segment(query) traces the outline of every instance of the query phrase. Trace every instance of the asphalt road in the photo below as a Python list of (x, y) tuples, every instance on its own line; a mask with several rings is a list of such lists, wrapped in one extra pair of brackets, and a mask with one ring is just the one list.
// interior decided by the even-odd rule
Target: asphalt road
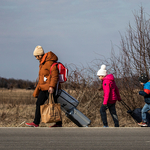
[(21, 127), (23, 128), (0, 128), (0, 150), (149, 150), (150, 148), (150, 128), (115, 128), (96, 128), (98, 127), (92, 128), (88, 127), (88, 128), (40, 128)]

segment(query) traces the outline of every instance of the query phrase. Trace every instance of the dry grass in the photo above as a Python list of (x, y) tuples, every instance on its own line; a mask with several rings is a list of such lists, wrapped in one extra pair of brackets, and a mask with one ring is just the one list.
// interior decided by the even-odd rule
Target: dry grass
[[(25, 126), (24, 122), (32, 122), (34, 118), (35, 110), (35, 106), (36, 100), (32, 95), (33, 91), (31, 90), (27, 90), (13, 89), (15, 90), (0, 89), (0, 127), (23, 127)], [(66, 90), (68, 93), (80, 101), (79, 105), (77, 108), (83, 113), (91, 120), (91, 124), (90, 127), (101, 127), (103, 126), (100, 115), (99, 110), (101, 106), (102, 102), (102, 94), (101, 92), (93, 91), (94, 93), (90, 92), (87, 88), (85, 92), (81, 91), (70, 90)], [(116, 106), (117, 112), (121, 128), (122, 127), (137, 127), (137, 125), (135, 122), (126, 111), (124, 107), (118, 102), (117, 101)], [(63, 121), (63, 126), (66, 127), (76, 127), (76, 125), (69, 120), (62, 111)], [(107, 111), (108, 121), (110, 127), (114, 127), (113, 121), (109, 113), (109, 111)], [(52, 125), (50, 124), (41, 123), (40, 126), (45, 127)]]

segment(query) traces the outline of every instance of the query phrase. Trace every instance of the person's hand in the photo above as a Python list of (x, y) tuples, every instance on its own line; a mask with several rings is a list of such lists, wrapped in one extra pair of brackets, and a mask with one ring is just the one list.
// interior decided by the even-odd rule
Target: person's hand
[(141, 85), (145, 84), (141, 82), (140, 82)]
[(54, 88), (53, 87), (49, 87), (48, 92), (52, 94), (53, 92), (54, 94)]
[(103, 106), (106, 108), (104, 109), (108, 109), (108, 106), (103, 104)]

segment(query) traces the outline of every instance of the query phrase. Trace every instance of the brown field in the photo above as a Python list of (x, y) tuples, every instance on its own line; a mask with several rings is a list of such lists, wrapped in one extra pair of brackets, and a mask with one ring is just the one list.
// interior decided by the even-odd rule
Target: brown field
[[(36, 99), (32, 97), (33, 90), (17, 89), (10, 90), (6, 89), (0, 89), (0, 127), (25, 127), (25, 122), (32, 122), (34, 118), (35, 108)], [(93, 127), (101, 127), (103, 126), (100, 115), (99, 110), (101, 106), (102, 102), (102, 93), (98, 92), (92, 93), (89, 92), (89, 97), (88, 95), (83, 93), (83, 92), (76, 91), (66, 90), (68, 93), (74, 97), (80, 102), (78, 107), (77, 108), (88, 117), (91, 121), (91, 125), (88, 126)], [(120, 124), (120, 127), (138, 127), (137, 123), (135, 122), (127, 112), (125, 108), (118, 102), (117, 101), (116, 106), (117, 112)], [(69, 120), (62, 111), (63, 121), (63, 127), (76, 127), (76, 125)], [(109, 113), (109, 111), (107, 111), (108, 115), (108, 123), (110, 127), (114, 127), (113, 121)], [(52, 125), (50, 124), (41, 123), (40, 126), (45, 127)]]

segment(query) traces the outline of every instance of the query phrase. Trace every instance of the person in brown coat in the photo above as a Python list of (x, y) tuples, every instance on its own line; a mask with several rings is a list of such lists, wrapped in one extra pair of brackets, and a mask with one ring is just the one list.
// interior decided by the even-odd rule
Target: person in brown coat
[[(41, 117), (40, 112), (40, 105), (43, 105), (48, 98), (49, 94), (49, 93), (53, 93), (54, 97), (54, 101), (57, 102), (57, 100), (55, 94), (56, 89), (58, 81), (58, 78), (59, 74), (58, 69), (56, 65), (52, 68), (51, 73), (50, 75), (50, 69), (53, 63), (58, 60), (58, 57), (52, 52), (44, 53), (44, 51), (42, 47), (41, 46), (37, 46), (34, 51), (33, 54), (39, 62), (39, 75), (38, 80), (39, 80), (35, 90), (33, 94), (34, 97), (37, 98), (36, 106), (35, 117), (33, 122), (31, 123), (26, 123), (27, 126), (33, 127), (37, 127), (39, 126)], [(52, 126), (50, 127), (62, 127), (62, 121), (58, 122)]]

